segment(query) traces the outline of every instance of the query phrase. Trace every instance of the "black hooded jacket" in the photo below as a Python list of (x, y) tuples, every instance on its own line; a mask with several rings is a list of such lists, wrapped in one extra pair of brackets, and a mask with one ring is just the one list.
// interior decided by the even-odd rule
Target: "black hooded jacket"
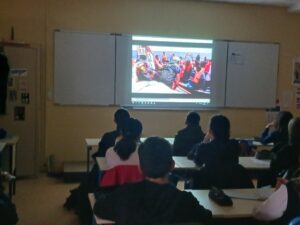
[(122, 186), (112, 193), (98, 199), (94, 207), (94, 212), (98, 217), (115, 221), (119, 225), (142, 225), (165, 224), (187, 223), (210, 224), (212, 216), (211, 212), (200, 205), (196, 198), (190, 193), (181, 191), (177, 189), (169, 184), (156, 184), (146, 180), (141, 182), (133, 184), (129, 184)]

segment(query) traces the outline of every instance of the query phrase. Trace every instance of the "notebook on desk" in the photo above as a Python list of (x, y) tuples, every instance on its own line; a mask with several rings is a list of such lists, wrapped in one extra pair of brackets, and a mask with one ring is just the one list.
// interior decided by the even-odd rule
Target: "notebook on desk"
[(252, 200), (256, 200), (263, 201), (267, 199), (274, 191), (274, 189), (272, 188), (261, 188), (259, 189), (253, 189), (253, 191), (245, 191), (240, 189), (238, 190), (224, 190), (224, 191), (229, 197), (239, 199)]

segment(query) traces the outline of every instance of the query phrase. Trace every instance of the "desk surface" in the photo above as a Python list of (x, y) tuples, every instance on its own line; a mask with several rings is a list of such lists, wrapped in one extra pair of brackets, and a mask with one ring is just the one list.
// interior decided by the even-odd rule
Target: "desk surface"
[[(208, 196), (209, 190), (185, 190), (191, 192), (197, 199), (201, 205), (212, 212), (214, 218), (245, 218), (252, 217), (252, 215), (253, 209), (261, 203), (261, 201), (257, 200), (251, 200), (232, 198), (233, 202), (233, 206), (225, 207), (220, 206), (212, 201)], [(241, 193), (246, 195), (248, 194), (252, 195), (257, 194), (261, 191), (263, 191), (259, 189), (227, 189), (229, 190), (224, 190), (224, 192), (229, 194), (229, 191), (231, 194), (236, 193), (241, 194)], [(273, 190), (274, 189), (269, 189), (269, 193), (271, 194)], [(263, 190), (265, 193), (266, 190)]]
[[(239, 164), (246, 168), (246, 169), (257, 170), (266, 170), (270, 168), (270, 160), (258, 160), (254, 158), (256, 157), (239, 157)], [(198, 168), (194, 162), (186, 157), (173, 157), (173, 158), (175, 162), (175, 169), (196, 169)]]
[[(87, 147), (98, 147), (98, 143), (100, 142), (100, 138), (85, 138), (85, 143)], [(174, 138), (170, 137), (164, 137), (164, 139), (166, 139), (169, 143), (173, 145), (174, 141)], [(142, 142), (146, 140), (148, 138), (146, 137), (142, 137), (141, 140)]]
[(100, 143), (100, 138), (85, 138), (85, 142), (87, 147), (98, 147), (99, 141)]
[(13, 137), (3, 138), (5, 139), (0, 139), (0, 143), (3, 143), (7, 145), (14, 145), (18, 143), (19, 139), (19, 137), (17, 136), (11, 136)]

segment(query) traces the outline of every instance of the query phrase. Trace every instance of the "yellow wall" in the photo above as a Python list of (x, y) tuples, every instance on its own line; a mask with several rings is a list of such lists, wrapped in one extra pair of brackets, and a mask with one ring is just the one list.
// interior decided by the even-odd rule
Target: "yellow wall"
[[(43, 97), (53, 90), (53, 29), (61, 29), (81, 31), (113, 32), (197, 38), (207, 38), (252, 41), (275, 42), (280, 43), (278, 94), (279, 99), (285, 91), (295, 91), (291, 84), (292, 64), (292, 58), (300, 55), (300, 14), (288, 13), (285, 8), (260, 6), (223, 4), (217, 3), (205, 3), (200, 1), (186, 0), (98, 0), (1, 0), (0, 5), (0, 38), (9, 38), (10, 26), (15, 26), (15, 35), (17, 40), (40, 44), (42, 51), (42, 72), (43, 90), (42, 97), (45, 103), (46, 118), (45, 123), (45, 155), (54, 154), (58, 162), (85, 159), (84, 137), (100, 137), (104, 132), (113, 128), (112, 117), (115, 107), (71, 107), (54, 105), (50, 99)], [(131, 110), (132, 114), (143, 122), (144, 128), (144, 136), (152, 135), (173, 136), (177, 130), (183, 127), (186, 112), (178, 111), (151, 111)], [(257, 135), (264, 125), (266, 118), (264, 110), (228, 109), (217, 111), (228, 116), (232, 122), (232, 136), (250, 136)], [(202, 112), (202, 126), (206, 128), (208, 119), (213, 112)], [(300, 116), (294, 105), (289, 110)]]

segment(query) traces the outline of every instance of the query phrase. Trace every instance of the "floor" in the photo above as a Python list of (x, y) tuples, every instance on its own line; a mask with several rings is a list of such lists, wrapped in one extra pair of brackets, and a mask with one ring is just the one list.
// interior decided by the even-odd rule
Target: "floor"
[(40, 175), (36, 178), (24, 179), (17, 181), (17, 194), (13, 197), (13, 201), (16, 205), (19, 218), (18, 225), (79, 225), (79, 222), (76, 216), (73, 212), (68, 211), (63, 208), (64, 201), (69, 195), (69, 190), (74, 188), (78, 186), (78, 183), (68, 184), (70, 183), (65, 183), (61, 180), (56, 178), (50, 178), (45, 175)]

